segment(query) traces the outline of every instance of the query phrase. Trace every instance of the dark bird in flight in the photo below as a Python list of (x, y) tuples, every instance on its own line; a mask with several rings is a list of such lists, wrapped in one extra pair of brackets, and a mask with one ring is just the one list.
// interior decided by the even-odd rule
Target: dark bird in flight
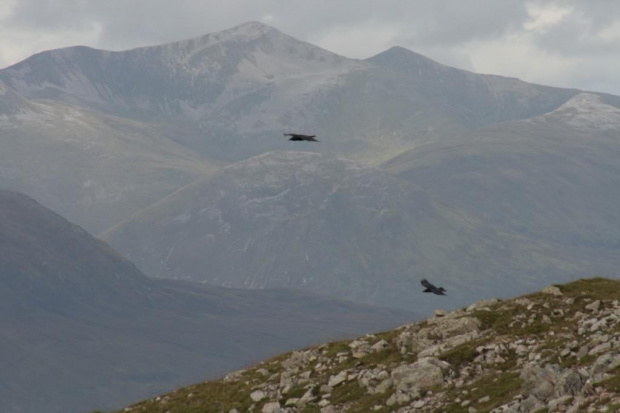
[(291, 141), (306, 141), (319, 142), (318, 140), (314, 139), (316, 135), (307, 135), (291, 133), (284, 133), (284, 136), (288, 136), (292, 137), (288, 140)]
[(442, 287), (438, 288), (425, 279), (423, 279), (422, 281), (421, 279), (421, 283), (426, 289), (422, 292), (427, 293), (431, 293), (431, 292), (437, 295), (446, 295), (445, 292), (446, 290)]

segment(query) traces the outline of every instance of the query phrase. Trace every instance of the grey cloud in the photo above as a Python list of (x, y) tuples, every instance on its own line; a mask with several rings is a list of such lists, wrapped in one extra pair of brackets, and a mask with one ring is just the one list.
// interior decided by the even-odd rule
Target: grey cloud
[(608, 55), (613, 52), (617, 53), (620, 52), (620, 29), (617, 37), (603, 38), (600, 36), (602, 31), (611, 27), (614, 22), (604, 17), (593, 16), (589, 19), (579, 13), (571, 16), (535, 38), (535, 44), (543, 50), (556, 54), (569, 56), (592, 57), (598, 55)]
[(28, 0), (15, 2), (14, 6), (9, 15), (3, 22), (4, 26), (10, 28), (28, 29), (40, 31), (83, 27), (87, 22), (84, 18), (89, 14), (93, 14), (89, 8), (85, 7), (84, 3), (77, 0), (66, 0), (62, 1), (46, 0), (39, 0), (37, 1)]
[(605, 27), (618, 21), (620, 10), (620, 3), (615, 0), (601, 0), (591, 1), (571, 0), (566, 3), (574, 8), (578, 14), (582, 16), (589, 21), (596, 27)]
[(428, 9), (426, 13), (416, 15), (415, 25), (410, 32), (404, 34), (405, 39), (409, 37), (408, 41), (426, 46), (440, 46), (448, 47), (476, 40), (481, 40), (501, 36), (508, 32), (518, 29), (529, 18), (523, 1), (509, 1), (493, 2), (476, 0), (458, 3), (445, 1), (437, 2), (428, 2)]
[(404, 32), (403, 39), (415, 39), (430, 45), (458, 43), (470, 39), (497, 35), (518, 24), (526, 17), (523, 2), (519, 0), (492, 2), (485, 0), (471, 0), (467, 2), (447, 0), (429, 2), (420, 0), (411, 1), (399, 0), (378, 1), (374, 0), (351, 0), (347, 1), (319, 0), (312, 2), (300, 2), (269, 0), (240, 0), (232, 2), (185, 0), (135, 0), (131, 1), (113, 0), (102, 2), (86, 2), (82, 0), (20, 0), (13, 10), (9, 25), (34, 30), (54, 30), (70, 28), (78, 29), (96, 24), (101, 27), (100, 47), (126, 48), (144, 44), (152, 44), (197, 36), (231, 27), (249, 20), (263, 20), (265, 16), (272, 16), (273, 24), (285, 32), (297, 37), (307, 37), (312, 33), (368, 23), (394, 25)]

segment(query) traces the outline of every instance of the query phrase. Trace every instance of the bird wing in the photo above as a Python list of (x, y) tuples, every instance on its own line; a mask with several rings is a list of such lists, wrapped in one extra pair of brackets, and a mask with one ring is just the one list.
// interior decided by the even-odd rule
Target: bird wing
[(318, 140), (314, 139), (316, 135), (308, 135), (293, 133), (284, 133), (284, 136), (289, 136), (292, 138), (288, 140), (294, 140), (299, 141), (303, 140), (308, 141), (314, 141), (319, 142)]
[(425, 279), (423, 279), (422, 278), (421, 283), (425, 288), (434, 289), (435, 287), (434, 285), (429, 282)]

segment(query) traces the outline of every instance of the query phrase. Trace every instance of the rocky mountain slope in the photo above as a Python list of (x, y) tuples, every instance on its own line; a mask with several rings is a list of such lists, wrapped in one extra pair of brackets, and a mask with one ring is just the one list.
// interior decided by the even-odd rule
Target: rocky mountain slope
[(569, 280), (586, 270), (578, 261), (542, 243), (511, 235), (434, 197), (432, 192), (400, 181), (380, 170), (342, 159), (335, 159), (313, 153), (288, 151), (267, 153), (225, 167), (213, 175), (193, 183), (103, 234), (103, 238), (148, 274), (157, 277), (187, 279), (238, 288), (300, 288), (331, 296), (425, 313), (433, 312), (434, 298), (420, 293), (420, 280), (426, 277), (443, 285), (451, 294), (445, 306), (456, 308), (484, 296), (534, 290), (541, 272), (551, 279)]
[(543, 115), (558, 108), (579, 91), (528, 84), (515, 79), (476, 74), (447, 67), (403, 48), (393, 48), (367, 60), (348, 59), (286, 35), (261, 23), (247, 23), (229, 30), (179, 42), (112, 53), (80, 46), (40, 53), (0, 71), (0, 129), (3, 139), (0, 185), (25, 192), (96, 234), (217, 166), (245, 159), (265, 152), (292, 148), (282, 136), (284, 131), (311, 132), (323, 137), (321, 144), (306, 149), (376, 165), (424, 143), (439, 141), (485, 126)]
[(222, 379), (196, 384), (125, 408), (122, 412), (225, 412), (229, 413), (248, 412), (274, 413), (313, 412), (329, 413), (340, 412), (511, 412), (620, 412), (620, 282), (601, 278), (594, 278), (546, 288), (541, 292), (507, 300), (482, 301), (452, 312), (436, 311), (434, 317), (417, 323), (404, 325), (395, 330), (303, 349), (268, 360), (249, 368), (231, 373)]
[(280, 352), (336, 337), (350, 336), (397, 324), (416, 317), (412, 313), (389, 311), (321, 297), (310, 293), (282, 290), (259, 291), (226, 289), (200, 284), (150, 279), (103, 242), (22, 194), (0, 190), (0, 355), (0, 411), (9, 413), (42, 412), (59, 413), (85, 411), (98, 407), (110, 409), (207, 377), (214, 377)]

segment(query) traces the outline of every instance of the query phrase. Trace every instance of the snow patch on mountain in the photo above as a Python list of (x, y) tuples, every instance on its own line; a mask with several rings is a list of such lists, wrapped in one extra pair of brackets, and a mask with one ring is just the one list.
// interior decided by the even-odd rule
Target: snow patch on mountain
[(187, 57), (191, 59), (195, 54), (207, 48), (216, 44), (230, 42), (247, 42), (272, 32), (278, 32), (274, 28), (258, 22), (248, 22), (220, 32), (205, 35), (201, 37), (184, 40), (170, 44), (188, 51)]
[(7, 114), (0, 114), (0, 130), (5, 129), (13, 129), (25, 126), (35, 130), (55, 128), (67, 128), (65, 133), (55, 136), (54, 141), (59, 142), (82, 144), (85, 149), (97, 146), (100, 147), (104, 144), (96, 140), (94, 136), (82, 133), (77, 133), (73, 131), (73, 127), (80, 126), (82, 131), (97, 128), (92, 119), (83, 111), (75, 107), (37, 102), (30, 102), (29, 106), (24, 107), (15, 113)]
[(579, 129), (592, 129), (605, 131), (614, 130), (620, 130), (620, 109), (614, 106), (605, 103), (600, 96), (590, 93), (580, 93), (552, 112), (543, 115), (543, 118), (559, 121)]
[(17, 128), (27, 123), (33, 126), (43, 126), (48, 122), (56, 120), (53, 109), (48, 105), (36, 103), (32, 103), (32, 107), (24, 107), (13, 113), (5, 114), (7, 113), (0, 113), (0, 129), (12, 129)]

